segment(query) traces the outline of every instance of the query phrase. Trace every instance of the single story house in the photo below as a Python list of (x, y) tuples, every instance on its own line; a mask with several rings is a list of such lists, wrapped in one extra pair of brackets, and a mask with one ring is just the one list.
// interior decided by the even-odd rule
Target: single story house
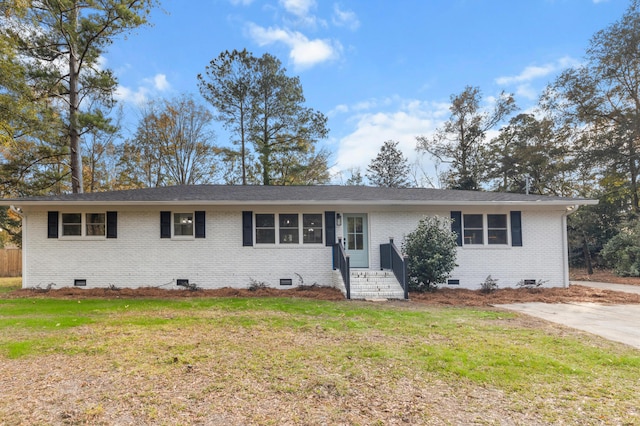
[(594, 200), (502, 193), (412, 188), (402, 189), (355, 186), (243, 186), (195, 185), (23, 198), (4, 201), (22, 216), (23, 234), (23, 287), (65, 286), (100, 287), (148, 287), (177, 288), (194, 285), (207, 289), (227, 287), (246, 288), (253, 284), (282, 288), (316, 284), (338, 286), (350, 298), (400, 298), (407, 296), (400, 250), (404, 236), (415, 229), (419, 220), (428, 214), (453, 218), (452, 228), (458, 235), (457, 265), (445, 286), (475, 289), (490, 275), (503, 287), (514, 286), (522, 280), (544, 281), (545, 286), (569, 286), (566, 217), (581, 205), (594, 204)]

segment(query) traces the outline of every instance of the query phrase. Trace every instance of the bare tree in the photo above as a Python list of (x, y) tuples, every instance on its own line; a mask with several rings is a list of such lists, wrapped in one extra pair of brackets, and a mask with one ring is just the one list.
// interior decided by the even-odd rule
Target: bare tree
[(127, 161), (136, 168), (136, 162), (140, 162), (140, 169), (145, 175), (141, 180), (146, 182), (146, 186), (158, 186), (166, 184), (194, 184), (210, 182), (213, 178), (216, 166), (213, 142), (215, 134), (208, 128), (212, 120), (212, 116), (203, 105), (197, 104), (190, 96), (182, 96), (174, 99), (152, 102), (148, 105), (141, 120), (133, 143), (128, 145)]

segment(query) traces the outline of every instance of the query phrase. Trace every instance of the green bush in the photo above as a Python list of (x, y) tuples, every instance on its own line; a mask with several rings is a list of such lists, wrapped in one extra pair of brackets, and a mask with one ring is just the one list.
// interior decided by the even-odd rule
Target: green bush
[(606, 266), (612, 268), (617, 275), (622, 276), (640, 276), (640, 224), (635, 224), (634, 226), (623, 230), (607, 242), (600, 253), (604, 261)]
[(449, 218), (435, 217), (426, 217), (419, 222), (417, 229), (406, 236), (402, 246), (403, 252), (408, 258), (407, 270), (409, 281), (409, 290), (414, 291), (431, 291), (437, 289), (438, 284), (444, 283), (453, 269), (457, 266), (455, 262), (457, 252), (456, 235), (451, 229)]

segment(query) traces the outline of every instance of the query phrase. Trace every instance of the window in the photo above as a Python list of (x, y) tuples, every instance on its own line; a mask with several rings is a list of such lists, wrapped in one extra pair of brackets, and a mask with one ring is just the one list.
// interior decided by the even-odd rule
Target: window
[(86, 237), (95, 239), (100, 238), (114, 239), (117, 238), (117, 229), (118, 215), (116, 211), (110, 211), (98, 213), (61, 213), (57, 211), (47, 211), (47, 238), (57, 238), (61, 237), (78, 238)]
[(298, 215), (296, 214), (279, 214), (279, 242), (282, 244), (298, 244), (299, 242)]
[(464, 214), (464, 245), (473, 244), (484, 244), (483, 233), (483, 215), (479, 214)]
[(174, 213), (174, 236), (193, 236), (193, 213)]
[(263, 243), (275, 243), (275, 214), (256, 214), (256, 243), (260, 244)]
[(322, 214), (303, 214), (303, 244), (322, 244), (323, 237)]
[(363, 217), (347, 217), (347, 250), (362, 250), (364, 247), (364, 236)]
[(480, 246), (497, 245), (516, 247), (523, 247), (523, 240), (522, 211), (511, 211), (507, 214), (464, 214), (460, 211), (451, 211), (451, 230), (456, 233), (457, 243), (458, 246), (469, 246), (476, 245)]
[(105, 222), (106, 215), (103, 213), (86, 213), (86, 236), (104, 236), (106, 228), (106, 220)]
[(487, 239), (488, 244), (508, 244), (507, 229), (507, 214), (488, 214), (487, 217), (488, 238)]
[(82, 214), (78, 213), (62, 213), (62, 236), (82, 236)]
[[(206, 211), (183, 212), (160, 211), (160, 238), (170, 239), (175, 237), (180, 240), (188, 240), (202, 238), (206, 237)], [(107, 217), (108, 235), (110, 227), (109, 220), (109, 212), (107, 212)]]
[(106, 213), (87, 213), (83, 215), (82, 213), (62, 213), (61, 217), (62, 225), (62, 236), (77, 236), (104, 237), (106, 234)]
[(276, 215), (277, 214), (255, 214), (255, 238), (257, 244), (276, 244), (276, 234), (277, 236), (277, 244), (285, 245), (306, 244), (323, 244), (323, 214), (310, 214), (284, 213)]

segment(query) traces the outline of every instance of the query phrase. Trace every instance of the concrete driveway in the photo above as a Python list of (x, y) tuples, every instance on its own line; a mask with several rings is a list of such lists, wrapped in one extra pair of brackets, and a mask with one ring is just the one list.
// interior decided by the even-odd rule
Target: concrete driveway
[[(590, 303), (549, 304), (537, 302), (535, 303), (523, 303), (496, 305), (498, 307), (519, 312), (584, 331), (640, 349), (640, 305), (602, 305)], [(624, 291), (634, 293), (640, 293), (640, 286), (631, 286), (615, 284), (583, 282), (574, 282), (577, 284), (618, 291)]]

